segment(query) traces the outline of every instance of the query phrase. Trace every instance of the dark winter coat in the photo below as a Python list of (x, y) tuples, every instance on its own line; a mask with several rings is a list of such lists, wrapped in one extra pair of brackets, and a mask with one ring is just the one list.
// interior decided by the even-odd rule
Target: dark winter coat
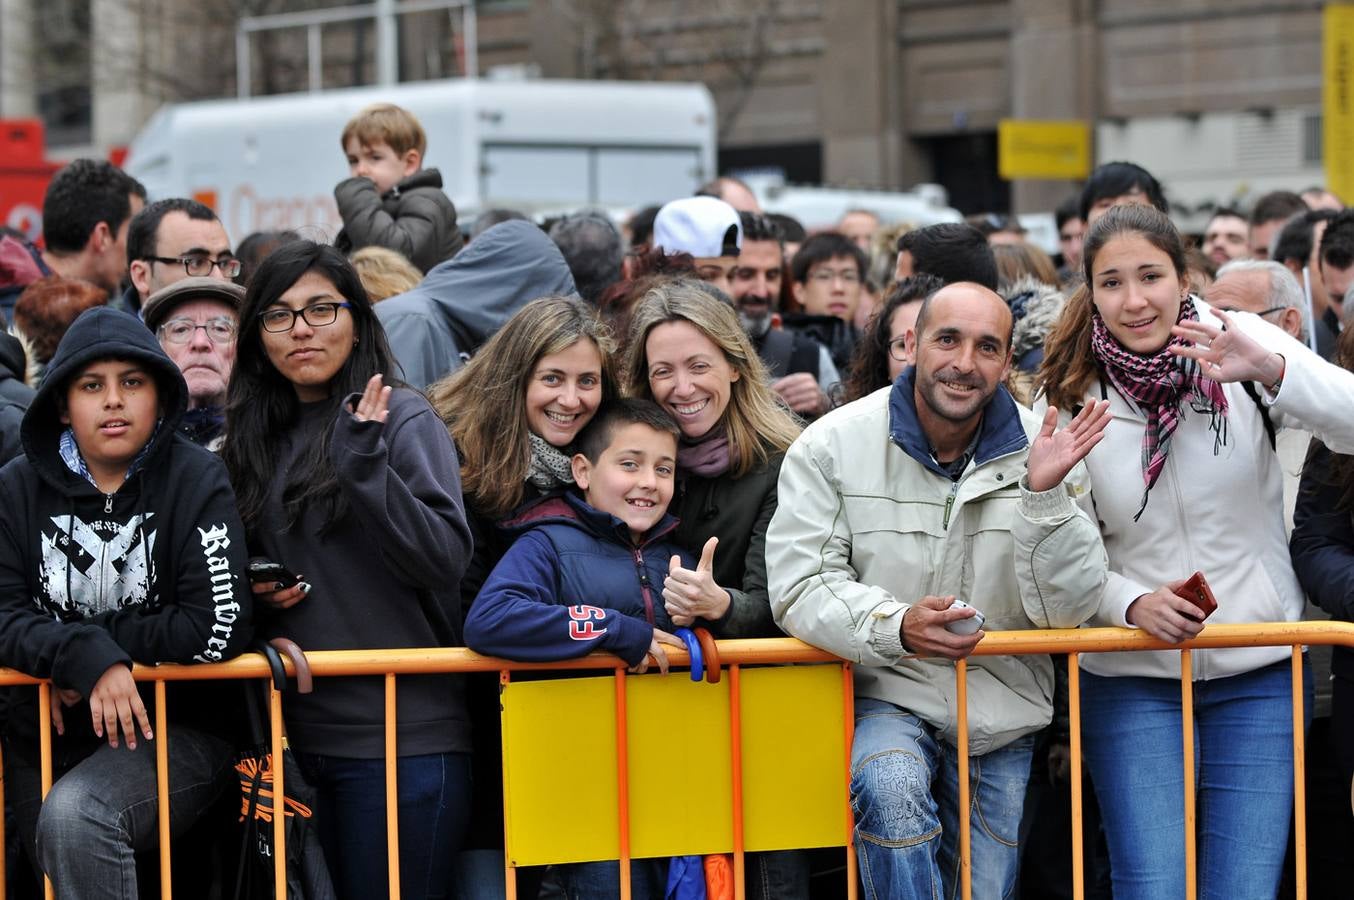
[[(1294, 513), (1294, 526), (1290, 541), (1293, 567), (1308, 598), (1337, 620), (1354, 622), (1354, 513), (1339, 506), (1343, 488), (1331, 482), (1330, 469), (1333, 454), (1319, 442), (1315, 444), (1305, 465)], [(1337, 646), (1332, 649), (1331, 671), (1338, 676), (1354, 680), (1354, 648)]]
[(381, 246), (401, 253), (424, 274), (440, 263), (452, 258), (463, 247), (464, 239), (458, 227), (455, 207), (442, 188), (443, 183), (438, 169), (419, 170), (380, 196), (372, 179), (359, 176), (344, 180), (336, 186), (334, 193), (344, 227), (335, 240), (335, 246), (346, 254), (367, 246)]
[[(423, 396), (399, 387), (391, 393), (386, 422), (357, 421), (350, 397), (337, 412), (330, 401), (301, 404), (295, 426), (284, 435), (276, 476), (272, 480), (263, 516), (250, 533), (250, 549), (301, 576), (313, 588), (301, 602), (283, 611), (261, 617), (260, 630), (266, 637), (289, 636), (306, 650), (369, 650), (459, 645), (460, 641), (460, 577), (472, 550), (464, 514), (456, 452), (446, 428)], [(291, 745), (305, 752), (372, 760), (384, 754), (384, 688), (380, 678), (335, 678), (318, 680), (312, 693), (288, 698), (287, 717)], [(469, 751), (470, 733), (460, 676), (402, 676), (397, 683), (399, 753), (403, 756)], [(331, 524), (324, 504), (309, 503), (292, 522), (282, 499), (289, 472), (326, 430), (330, 433), (329, 455), (350, 511)]]
[(680, 520), (673, 541), (697, 555), (711, 536), (720, 538), (714, 557), (714, 581), (731, 595), (731, 605), (724, 618), (708, 624), (718, 638), (746, 638), (784, 636), (772, 620), (768, 594), (765, 554), (766, 533), (777, 506), (777, 483), (783, 455), (778, 453), (764, 466), (739, 477), (729, 473), (709, 478), (679, 471), (677, 491), (668, 511)]
[(787, 330), (811, 337), (827, 349), (835, 365), (843, 377), (847, 376), (850, 364), (860, 339), (860, 333), (852, 324), (836, 316), (795, 313), (783, 315), (783, 326)]
[(663, 605), (662, 588), (672, 555), (681, 556), (684, 566), (694, 567), (693, 558), (669, 541), (678, 522), (667, 515), (636, 545), (626, 525), (618, 518), (590, 507), (578, 494), (570, 493), (534, 504), (519, 519), (504, 526), (521, 533), (488, 578), (466, 621), (466, 643), (478, 652), (523, 661), (552, 661), (578, 657), (594, 651), (612, 651), (634, 666), (645, 658), (656, 626), (670, 633), (674, 627)]

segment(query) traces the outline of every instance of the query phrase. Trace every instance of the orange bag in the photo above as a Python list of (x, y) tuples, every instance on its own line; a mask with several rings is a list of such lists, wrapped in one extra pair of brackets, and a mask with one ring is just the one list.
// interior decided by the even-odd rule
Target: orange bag
[(734, 900), (735, 894), (733, 865), (731, 856), (726, 854), (714, 854), (705, 856), (703, 861), (707, 895), (707, 900)]

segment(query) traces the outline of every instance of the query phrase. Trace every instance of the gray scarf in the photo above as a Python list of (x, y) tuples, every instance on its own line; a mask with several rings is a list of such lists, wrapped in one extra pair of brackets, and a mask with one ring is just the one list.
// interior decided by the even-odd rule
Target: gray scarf
[(574, 483), (570, 457), (536, 434), (532, 433), (529, 436), (531, 451), (531, 459), (526, 480), (539, 489), (546, 491)]

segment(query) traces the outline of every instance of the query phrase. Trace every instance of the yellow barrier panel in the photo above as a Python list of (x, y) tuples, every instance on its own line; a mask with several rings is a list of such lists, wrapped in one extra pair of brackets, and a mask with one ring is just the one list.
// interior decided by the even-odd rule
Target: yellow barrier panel
[[(618, 858), (620, 854), (614, 688), (611, 677), (508, 682), (501, 695), (509, 861), (516, 866)], [(748, 851), (844, 845), (842, 810), (846, 803), (844, 713), (840, 664), (742, 670), (741, 674), (744, 846)], [(633, 676), (627, 679), (630, 851), (633, 858), (720, 853), (733, 851), (730, 678), (716, 684), (692, 683), (685, 674)]]
[(845, 742), (841, 673), (839, 666), (807, 666), (786, 668), (742, 670), (743, 796), (745, 847), (750, 851), (838, 846), (845, 844), (842, 811), (848, 803), (843, 763), (850, 751)]

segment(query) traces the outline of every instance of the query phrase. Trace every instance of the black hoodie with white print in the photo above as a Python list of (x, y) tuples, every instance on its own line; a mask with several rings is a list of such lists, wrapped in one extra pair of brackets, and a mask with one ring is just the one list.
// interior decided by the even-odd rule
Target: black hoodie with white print
[[(86, 699), (102, 674), (112, 665), (219, 662), (240, 654), (251, 640), (252, 596), (246, 575), (247, 545), (224, 465), (218, 457), (178, 434), (176, 426), (187, 405), (187, 389), (180, 372), (139, 319), (102, 306), (80, 315), (63, 338), (21, 426), (24, 454), (0, 469), (0, 665), (52, 680), (57, 688), (73, 689)], [(68, 437), (63, 459), (61, 402), (69, 382), (89, 364), (106, 360), (133, 361), (144, 366), (157, 382), (160, 421), (119, 489), (105, 495), (88, 477), (78, 450)], [(218, 732), (234, 716), (217, 707), (216, 698), (238, 698), (207, 683), (170, 685), (169, 707), (172, 720)], [(38, 733), (36, 693), (31, 687), (8, 690), (5, 735), (10, 746), (35, 751)], [(86, 700), (64, 713), (66, 733), (56, 749), (77, 753), (95, 743)], [(153, 710), (149, 683), (141, 688), (148, 710)]]

